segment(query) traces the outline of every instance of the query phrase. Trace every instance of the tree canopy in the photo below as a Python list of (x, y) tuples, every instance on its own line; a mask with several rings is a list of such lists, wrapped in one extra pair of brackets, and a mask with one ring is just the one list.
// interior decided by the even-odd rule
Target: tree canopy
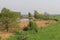
[(12, 24), (10, 25), (14, 24), (13, 27), (13, 29), (15, 24), (17, 21), (19, 17), (20, 19), (20, 12), (9, 11), (11, 10), (4, 8), (3, 8), (0, 14), (0, 20), (2, 23), (2, 25), (5, 25), (5, 28), (8, 32), (8, 28), (11, 26), (8, 25)]

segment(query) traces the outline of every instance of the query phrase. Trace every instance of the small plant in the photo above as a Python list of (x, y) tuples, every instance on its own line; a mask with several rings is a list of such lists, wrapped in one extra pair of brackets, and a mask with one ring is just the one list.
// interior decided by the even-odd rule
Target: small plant
[(54, 19), (52, 20), (58, 21), (58, 19)]
[(33, 31), (38, 32), (38, 28), (36, 23), (34, 21), (32, 24), (32, 30), (35, 30)]
[(26, 27), (22, 30), (24, 31), (28, 31), (29, 29), (30, 28)]
[(26, 27), (23, 29), (24, 31), (33, 30), (36, 32), (38, 32), (38, 28), (36, 23), (32, 21), (29, 21), (29, 23), (28, 27)]

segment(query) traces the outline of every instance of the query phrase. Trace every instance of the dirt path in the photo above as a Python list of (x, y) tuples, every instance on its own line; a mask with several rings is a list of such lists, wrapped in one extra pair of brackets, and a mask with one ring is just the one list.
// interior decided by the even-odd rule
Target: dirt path
[(9, 37), (13, 35), (12, 33), (2, 32), (0, 32), (0, 34), (1, 40), (4, 40)]

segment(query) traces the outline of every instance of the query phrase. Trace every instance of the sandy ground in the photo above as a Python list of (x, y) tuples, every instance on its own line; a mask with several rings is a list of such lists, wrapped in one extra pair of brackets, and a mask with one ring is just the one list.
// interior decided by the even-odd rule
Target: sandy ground
[(47, 26), (48, 21), (44, 20), (46, 21), (42, 20), (41, 21), (37, 21), (36, 23), (38, 27), (42, 27)]
[(26, 28), (29, 23), (29, 21), (24, 21), (26, 22), (22, 22), (18, 24), (20, 27), (22, 30), (25, 26)]
[(0, 34), (1, 40), (4, 40), (9, 37), (13, 35), (12, 33), (4, 32), (0, 32)]
[(39, 21), (36, 21), (37, 26), (40, 27), (46, 27), (47, 25), (57, 23), (53, 20), (43, 20)]

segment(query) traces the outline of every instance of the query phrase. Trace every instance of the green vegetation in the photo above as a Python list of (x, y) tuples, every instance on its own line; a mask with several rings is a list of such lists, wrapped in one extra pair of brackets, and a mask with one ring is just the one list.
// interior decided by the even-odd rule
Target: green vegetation
[[(24, 31), (21, 33), (20, 31), (20, 33), (26, 35), (30, 35), (25, 39), (28, 40), (60, 40), (60, 24), (59, 23), (52, 25), (50, 25), (44, 28), (40, 28), (40, 32), (36, 33), (35, 34), (33, 30), (31, 31)], [(16, 39), (18, 35), (14, 36), (8, 39), (11, 40), (16, 40)], [(20, 34), (19, 36), (21, 36)]]
[(30, 21), (32, 18), (32, 14), (30, 12), (28, 13), (29, 19)]
[(32, 15), (29, 11), (28, 16), (31, 17), (32, 17)]
[[(60, 16), (54, 16), (50, 15), (52, 16), (45, 14), (40, 14), (36, 11), (34, 11), (34, 15), (33, 17), (29, 11), (28, 17), (29, 16), (28, 18), (31, 19), (31, 17), (36, 18), (34, 19), (38, 21), (39, 20), (52, 20), (56, 21), (56, 24), (49, 25), (45, 27), (40, 27), (39, 29), (36, 23), (37, 22), (32, 19), (33, 20), (29, 20), (29, 22), (28, 26), (23, 29), (22, 31), (18, 30), (20, 28), (17, 24), (19, 23), (16, 21), (19, 21), (21, 17), (21, 13), (19, 12), (15, 12), (5, 8), (3, 8), (0, 14), (0, 20), (1, 24), (0, 22), (0, 28), (3, 28), (1, 29), (0, 30), (1, 31), (2, 30), (5, 31), (5, 29), (8, 33), (10, 29), (11, 30), (14, 31), (12, 30), (16, 31), (12, 34), (14, 35), (8, 38), (5, 39), (8, 40), (60, 40)], [(1, 40), (1, 36), (0, 38)]]
[[(2, 21), (1, 27), (2, 29), (7, 31), (8, 32), (10, 27), (11, 27), (14, 29), (17, 25), (17, 21), (18, 19), (16, 18), (20, 18), (20, 14), (19, 16), (20, 13), (19, 12), (15, 12), (8, 10), (10, 9), (3, 8), (0, 14), (1, 15), (0, 18), (1, 23)], [(12, 26), (13, 26), (14, 27), (12, 27)]]
[(34, 18), (38, 19), (39, 18), (39, 14), (35, 9), (34, 14)]
[(27, 31), (31, 30), (37, 32), (38, 32), (38, 28), (36, 23), (32, 21), (29, 21), (29, 23), (28, 27), (26, 27), (22, 30)]
[(26, 40), (27, 39), (29, 35), (28, 36), (27, 32), (17, 32), (14, 34), (15, 35), (7, 39), (8, 40)]

